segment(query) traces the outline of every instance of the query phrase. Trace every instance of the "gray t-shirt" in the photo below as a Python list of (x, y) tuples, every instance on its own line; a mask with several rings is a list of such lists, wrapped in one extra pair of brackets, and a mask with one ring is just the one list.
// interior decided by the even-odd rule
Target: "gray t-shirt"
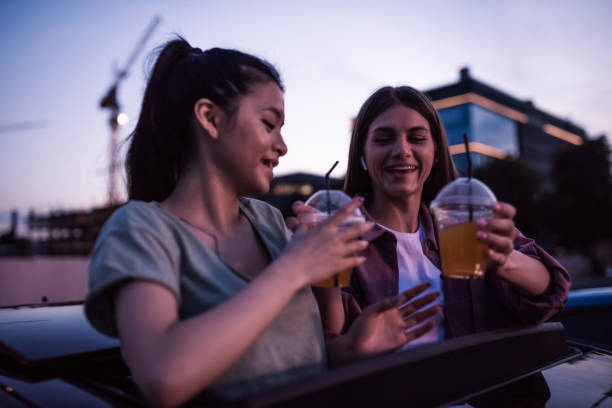
[[(89, 266), (90, 292), (85, 304), (85, 312), (92, 325), (102, 332), (117, 337), (114, 308), (110, 289), (121, 282), (135, 279), (155, 282), (167, 288), (176, 296), (181, 320), (207, 311), (236, 294), (248, 284), (248, 280), (232, 271), (215, 252), (202, 243), (182, 221), (155, 202), (131, 201), (117, 210), (104, 226), (95, 245)], [(251, 392), (322, 372), (326, 367), (324, 342), (319, 312), (310, 288), (306, 287), (298, 292), (280, 314), (243, 356), (224, 373), (201, 397), (226, 400), (236, 399)], [(278, 258), (287, 244), (291, 234), (287, 229), (279, 211), (267, 204), (257, 200), (240, 198), (240, 209), (252, 224), (273, 259)]]

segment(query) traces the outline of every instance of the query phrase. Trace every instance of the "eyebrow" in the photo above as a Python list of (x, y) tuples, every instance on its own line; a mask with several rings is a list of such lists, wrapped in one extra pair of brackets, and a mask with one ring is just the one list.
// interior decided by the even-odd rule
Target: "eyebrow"
[[(385, 126), (379, 126), (374, 129), (373, 128), (373, 132), (378, 132), (391, 133), (395, 132), (395, 129), (391, 127)], [(409, 132), (422, 130), (425, 131), (429, 131), (428, 127), (422, 126), (415, 126), (408, 129)]]
[(276, 115), (278, 120), (282, 120), (283, 119), (283, 115), (280, 110), (275, 107), (271, 106), (263, 109), (266, 110), (273, 112)]

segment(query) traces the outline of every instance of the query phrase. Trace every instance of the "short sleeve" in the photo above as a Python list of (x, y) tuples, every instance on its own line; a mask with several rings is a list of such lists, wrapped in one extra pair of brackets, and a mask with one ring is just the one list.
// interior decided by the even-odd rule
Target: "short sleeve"
[(126, 211), (115, 215), (108, 221), (97, 240), (89, 265), (89, 285), (90, 291), (85, 303), (85, 313), (92, 325), (101, 332), (116, 337), (117, 332), (112, 291), (118, 284), (132, 280), (143, 280), (157, 283), (171, 291), (180, 303), (179, 280), (179, 266), (180, 258), (175, 238), (161, 228), (156, 228), (156, 222), (139, 224), (139, 215)]

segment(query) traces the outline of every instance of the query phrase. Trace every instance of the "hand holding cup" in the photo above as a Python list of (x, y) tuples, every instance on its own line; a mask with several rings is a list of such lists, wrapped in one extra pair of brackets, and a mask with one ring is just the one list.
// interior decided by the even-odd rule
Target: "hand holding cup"
[(493, 265), (497, 267), (504, 265), (510, 253), (514, 250), (515, 224), (513, 219), (516, 213), (515, 207), (508, 203), (498, 202), (493, 205), (493, 213), (494, 217), (489, 219), (483, 218), (477, 220), (478, 229), (477, 236), (478, 240), (489, 246), (488, 252), (489, 262)]
[(370, 222), (363, 222), (344, 227), (340, 226), (363, 202), (363, 198), (355, 198), (325, 219), (315, 224), (304, 222), (298, 227), (283, 256), (290, 257), (294, 269), (304, 273), (303, 279), (305, 284), (314, 284), (328, 279), (333, 275), (343, 270), (349, 270), (362, 264), (366, 259), (355, 254), (368, 247), (368, 242), (359, 240), (359, 237), (372, 228), (374, 224)]

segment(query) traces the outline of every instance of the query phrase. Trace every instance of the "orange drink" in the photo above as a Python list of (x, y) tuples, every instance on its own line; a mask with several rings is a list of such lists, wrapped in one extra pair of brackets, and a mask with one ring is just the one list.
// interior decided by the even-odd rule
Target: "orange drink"
[(487, 266), (489, 246), (477, 238), (478, 227), (476, 221), (480, 219), (489, 219), (493, 217), (493, 206), (497, 201), (492, 191), (483, 183), (473, 178), (467, 178), (461, 177), (446, 185), (437, 195), (430, 205), (431, 210), (435, 217), (441, 252), (442, 274), (449, 277), (465, 279), (483, 277)]
[(488, 245), (478, 240), (476, 234), (478, 229), (475, 222), (469, 222), (452, 225), (440, 230), (439, 235), (440, 239), (442, 270), (444, 275), (455, 278), (470, 278), (481, 277), (484, 275), (488, 258)]

